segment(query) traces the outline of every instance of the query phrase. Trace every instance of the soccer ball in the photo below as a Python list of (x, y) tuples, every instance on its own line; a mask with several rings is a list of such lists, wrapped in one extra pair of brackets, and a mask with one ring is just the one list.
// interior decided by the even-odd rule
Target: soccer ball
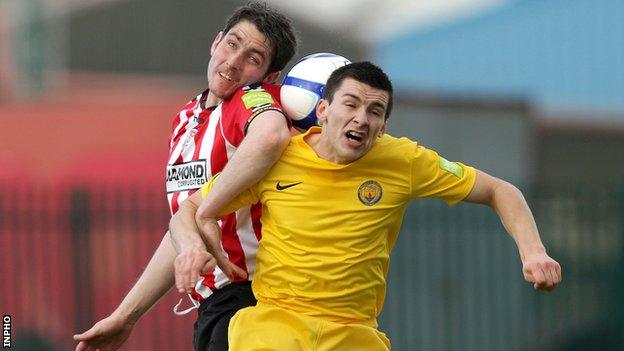
[(344, 57), (330, 53), (317, 53), (305, 57), (299, 60), (290, 70), (285, 76), (283, 80), (280, 94), (282, 107), (287, 116), (291, 119), (294, 126), (299, 130), (304, 131), (317, 124), (316, 109), (318, 103), (322, 97), (322, 93), (328, 78), (335, 69), (352, 63)]

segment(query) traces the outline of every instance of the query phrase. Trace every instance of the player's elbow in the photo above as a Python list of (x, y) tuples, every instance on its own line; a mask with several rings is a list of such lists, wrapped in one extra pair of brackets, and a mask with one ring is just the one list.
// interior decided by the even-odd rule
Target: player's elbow
[(262, 119), (256, 118), (250, 126), (246, 139), (250, 140), (254, 143), (254, 148), (260, 152), (281, 155), (282, 151), (286, 148), (290, 139), (290, 132), (285, 117), (280, 112), (274, 111), (268, 111), (263, 113)]
[(495, 207), (500, 202), (509, 199), (513, 199), (517, 200), (524, 201), (524, 197), (521, 191), (513, 184), (501, 179), (495, 178), (496, 180), (492, 193), (492, 196), (490, 202), (490, 206)]
[(193, 220), (195, 212), (197, 211), (197, 206), (191, 201), (187, 199), (181, 203), (178, 210), (171, 218), (169, 222), (169, 229), (172, 236), (175, 236), (177, 232), (179, 232), (184, 223), (190, 221), (188, 220)]
[(290, 134), (288, 129), (286, 125), (281, 125), (280, 127), (274, 128), (271, 132), (267, 133), (262, 140), (261, 146), (265, 151), (280, 155), (289, 143), (290, 139)]

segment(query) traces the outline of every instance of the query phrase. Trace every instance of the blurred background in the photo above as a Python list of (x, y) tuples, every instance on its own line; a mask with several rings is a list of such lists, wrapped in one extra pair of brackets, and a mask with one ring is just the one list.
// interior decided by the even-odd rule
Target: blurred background
[[(562, 264), (564, 282), (554, 293), (538, 293), (523, 281), (517, 250), (494, 214), (486, 207), (458, 205), (450, 208), (436, 201), (417, 201), (410, 206), (391, 263), (388, 296), (379, 322), (397, 350), (624, 350), (624, 69), (624, 2), (617, 0), (385, 0), (297, 1), (275, 0), (266, 2), (292, 17), (302, 41), (297, 58), (316, 52), (333, 52), (355, 60), (368, 59), (381, 65), (391, 76), (396, 90), (395, 109), (388, 126), (390, 134), (412, 138), (453, 160), (459, 160), (511, 181), (524, 190), (550, 254)], [(138, 277), (165, 232), (169, 217), (163, 181), (171, 119), (186, 102), (206, 87), (205, 74), (210, 45), (226, 18), (243, 1), (157, 0), (0, 0), (0, 173), (1, 313), (12, 317), (12, 348), (23, 350), (72, 350), (72, 335), (111, 313)], [(190, 350), (194, 313), (178, 318), (170, 311), (180, 295), (172, 291), (138, 323), (122, 350)]]

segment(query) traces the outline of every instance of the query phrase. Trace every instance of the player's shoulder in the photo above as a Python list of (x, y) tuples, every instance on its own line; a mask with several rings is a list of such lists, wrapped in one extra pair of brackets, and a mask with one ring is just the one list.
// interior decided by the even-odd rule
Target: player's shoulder
[(427, 156), (429, 150), (418, 143), (418, 142), (406, 137), (395, 137), (389, 134), (385, 134), (377, 140), (376, 146), (372, 150), (379, 158), (384, 160), (384, 162), (391, 162), (395, 164), (411, 164), (416, 159), (420, 159)]
[(238, 89), (229, 101), (224, 101), (224, 105), (243, 105), (245, 109), (252, 109), (260, 107), (264, 105), (272, 105), (279, 104), (280, 98), (280, 86), (278, 85), (266, 83), (255, 83)]
[(379, 138), (378, 143), (381, 148), (386, 152), (402, 154), (409, 150), (415, 149), (419, 146), (417, 142), (406, 137), (395, 137), (388, 134), (384, 134)]

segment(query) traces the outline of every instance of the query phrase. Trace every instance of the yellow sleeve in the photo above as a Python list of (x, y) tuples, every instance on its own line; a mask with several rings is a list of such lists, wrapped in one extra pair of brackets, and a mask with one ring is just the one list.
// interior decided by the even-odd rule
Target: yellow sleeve
[(450, 205), (457, 203), (467, 197), (473, 188), (476, 178), (476, 170), (472, 167), (463, 164), (458, 162), (452, 162), (447, 160), (433, 151), (417, 144), (412, 162), (412, 190), (411, 197), (424, 197), (439, 198), (445, 201)]
[[(255, 194), (252, 187), (244, 191), (231, 201), (219, 214), (219, 216), (223, 216), (236, 211), (241, 208), (258, 202), (258, 198)], [(202, 199), (206, 197), (216, 182), (220, 175), (220, 173), (217, 173), (202, 186), (200, 190)]]

